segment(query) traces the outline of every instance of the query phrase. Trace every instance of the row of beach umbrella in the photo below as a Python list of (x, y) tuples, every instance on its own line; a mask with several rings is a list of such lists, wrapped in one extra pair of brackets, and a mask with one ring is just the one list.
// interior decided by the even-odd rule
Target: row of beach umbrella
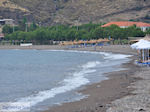
[(105, 38), (104, 39), (92, 40), (86, 41), (82, 40), (76, 41), (65, 41), (59, 44), (62, 45), (74, 45), (87, 44), (94, 44), (104, 42), (109, 42), (110, 40)]

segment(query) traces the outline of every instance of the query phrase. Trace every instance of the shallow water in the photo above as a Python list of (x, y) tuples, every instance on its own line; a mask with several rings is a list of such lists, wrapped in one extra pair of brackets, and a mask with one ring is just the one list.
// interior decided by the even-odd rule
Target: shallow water
[(108, 53), (100, 52), (102, 53), (96, 52), (80, 51), (46, 50), (0, 50), (0, 63), (1, 61), (0, 68), (0, 102), (29, 102), (32, 110), (36, 111), (47, 108), (47, 107), (52, 106), (56, 104), (60, 104), (64, 102), (74, 101), (85, 97), (87, 97), (76, 92), (76, 90), (84, 85), (93, 83), (97, 82), (108, 79), (102, 74), (104, 73), (113, 71), (121, 69), (119, 66), (123, 63), (129, 61), (128, 56), (126, 55)]

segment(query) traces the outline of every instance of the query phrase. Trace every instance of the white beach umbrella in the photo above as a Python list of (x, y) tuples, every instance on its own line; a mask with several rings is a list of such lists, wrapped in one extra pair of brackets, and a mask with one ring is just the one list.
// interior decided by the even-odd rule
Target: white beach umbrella
[(146, 40), (140, 39), (142, 40), (138, 40), (140, 41), (136, 43), (131, 45), (132, 48), (135, 49), (150, 49), (150, 42)]

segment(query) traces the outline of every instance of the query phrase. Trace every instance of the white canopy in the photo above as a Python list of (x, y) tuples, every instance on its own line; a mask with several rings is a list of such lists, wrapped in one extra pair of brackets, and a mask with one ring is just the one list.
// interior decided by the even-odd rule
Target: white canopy
[(140, 41), (136, 43), (131, 45), (132, 48), (135, 49), (150, 49), (150, 42), (146, 40), (142, 39), (140, 40), (138, 40)]

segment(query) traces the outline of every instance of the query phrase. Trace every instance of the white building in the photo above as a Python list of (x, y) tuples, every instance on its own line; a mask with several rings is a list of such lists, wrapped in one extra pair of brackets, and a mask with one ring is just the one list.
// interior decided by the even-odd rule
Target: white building
[(7, 25), (13, 25), (14, 24), (14, 20), (12, 19), (0, 19), (0, 26)]
[(101, 26), (103, 27), (107, 27), (113, 25), (113, 24), (119, 26), (121, 28), (125, 28), (135, 25), (140, 28), (141, 28), (141, 30), (145, 32), (147, 29), (150, 29), (150, 24), (149, 23), (139, 22), (123, 21), (118, 21), (120, 22), (110, 22), (104, 25)]

